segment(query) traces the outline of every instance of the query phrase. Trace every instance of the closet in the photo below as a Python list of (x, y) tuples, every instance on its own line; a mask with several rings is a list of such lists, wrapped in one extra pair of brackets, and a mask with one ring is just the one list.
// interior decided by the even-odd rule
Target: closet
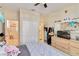
[(27, 11), (29, 10), (25, 11), (27, 10), (20, 10), (20, 41), (21, 45), (26, 44), (30, 42), (33, 43), (38, 42), (39, 38), (39, 18), (40, 20), (39, 14), (36, 13), (32, 11)]
[(37, 24), (38, 26), (37, 22), (33, 21), (35, 22), (24, 20), (22, 21), (22, 25), (21, 29), (22, 27), (21, 32), (21, 44), (25, 44), (29, 42), (33, 42), (38, 40), (38, 29), (36, 28), (38, 28)]

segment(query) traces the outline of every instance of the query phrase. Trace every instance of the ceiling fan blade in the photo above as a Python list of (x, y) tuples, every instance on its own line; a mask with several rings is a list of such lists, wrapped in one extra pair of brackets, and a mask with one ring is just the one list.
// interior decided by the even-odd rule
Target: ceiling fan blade
[(40, 4), (41, 3), (37, 3), (33, 6), (36, 6)]
[(47, 4), (45, 2), (44, 7), (47, 8)]

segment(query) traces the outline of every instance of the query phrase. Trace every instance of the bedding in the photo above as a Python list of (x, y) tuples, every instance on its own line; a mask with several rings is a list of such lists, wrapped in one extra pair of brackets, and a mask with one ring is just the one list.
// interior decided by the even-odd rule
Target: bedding
[(32, 57), (33, 56), (67, 56), (69, 55), (55, 48), (50, 46), (45, 43), (32, 42), (28, 42), (27, 44), (26, 42), (26, 45)]
[(4, 45), (2, 46), (0, 46), (0, 56), (16, 56), (20, 53), (19, 48), (15, 47), (17, 46)]

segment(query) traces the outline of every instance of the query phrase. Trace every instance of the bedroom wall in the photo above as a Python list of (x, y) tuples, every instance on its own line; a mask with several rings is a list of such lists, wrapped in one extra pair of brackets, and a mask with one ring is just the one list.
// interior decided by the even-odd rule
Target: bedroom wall
[[(5, 7), (7, 6), (3, 7), (3, 10), (5, 14), (5, 19), (8, 20), (15, 20), (19, 22), (20, 21), (21, 23), (20, 18), (21, 16), (22, 18), (22, 16), (26, 18), (26, 17), (30, 19), (30, 21), (37, 21), (38, 23), (39, 24), (38, 29), (38, 35), (37, 38), (38, 36), (38, 41), (41, 42), (41, 41), (44, 42), (44, 37), (45, 39), (44, 32), (44, 25), (46, 24), (44, 24), (46, 16), (41, 14), (37, 12), (26, 9), (26, 10), (22, 8), (22, 10), (21, 8), (19, 12), (19, 10), (16, 11), (9, 7)], [(6, 27), (5, 25), (5, 30), (6, 30), (5, 32), (7, 33), (7, 32), (6, 28), (7, 26)], [(5, 24), (6, 26), (7, 24), (6, 25), (6, 21), (5, 20)], [(6, 34), (6, 37), (8, 37), (7, 34)], [(11, 44), (13, 42), (11, 41), (10, 41)], [(21, 26), (23, 25), (18, 24)], [(21, 40), (17, 41), (20, 43), (19, 41)], [(37, 20), (37, 19), (38, 19), (39, 20)], [(38, 21), (39, 21), (40, 22), (38, 22)], [(19, 29), (19, 31), (20, 31), (20, 30)], [(20, 32), (19, 33), (20, 35)], [(41, 33), (41, 34), (40, 35), (40, 33)], [(19, 36), (19, 38), (20, 38), (20, 37)], [(7, 40), (8, 40), (8, 39), (7, 38)], [(16, 42), (16, 41), (15, 40), (15, 42)], [(9, 43), (9, 42), (8, 42), (8, 43)]]
[[(30, 10), (20, 9), (20, 11), (19, 10), (18, 11), (16, 11), (9, 7), (8, 7), (5, 6), (3, 7), (3, 10), (5, 14), (5, 24), (6, 26), (5, 27), (6, 38), (7, 38), (6, 40), (7, 40), (8, 44), (12, 43), (13, 44), (13, 41), (9, 41), (9, 35), (7, 34), (8, 32), (7, 32), (7, 20), (15, 20), (19, 22), (20, 21), (21, 22), (19, 17), (21, 16), (22, 17), (23, 16), (23, 17), (26, 17), (30, 19), (30, 21), (37, 21), (38, 22), (38, 33), (37, 34), (39, 35), (37, 37), (38, 37), (38, 41), (41, 41), (40, 39), (42, 39), (42, 41), (44, 41), (44, 30), (42, 30), (44, 27), (43, 21), (40, 20), (44, 20), (44, 16), (41, 15), (40, 17), (40, 13), (34, 11), (29, 11)], [(41, 27), (41, 30), (39, 30), (41, 23), (43, 24), (43, 26)], [(21, 42), (19, 42), (20, 41), (20, 39), (18, 41), (20, 45)], [(41, 35), (39, 34), (41, 32), (42, 34)], [(20, 32), (18, 32), (20, 34)], [(17, 46), (17, 43), (16, 43)], [(42, 17), (41, 17), (42, 16)], [(39, 21), (39, 22), (38, 21)], [(21, 26), (21, 25), (20, 25)], [(20, 31), (20, 30), (19, 30)], [(19, 35), (18, 35), (19, 36)], [(19, 37), (20, 38), (20, 37)], [(16, 42), (16, 41), (15, 41)]]
[(5, 15), (5, 18), (9, 20), (18, 20), (18, 12), (20, 10), (17, 10), (17, 11), (12, 9), (12, 8), (5, 6), (2, 7)]
[(44, 42), (45, 38), (44, 29), (45, 23), (45, 19), (46, 17), (45, 16), (41, 14), (40, 16), (40, 20), (39, 31), (39, 40), (40, 42)]
[[(4, 12), (5, 20), (5, 21), (8, 20), (18, 20), (18, 15), (17, 11), (15, 11), (12, 9), (8, 7), (4, 6), (2, 6), (2, 11)], [(2, 23), (0, 21), (0, 32), (1, 34), (4, 30)], [(6, 30), (6, 29), (5, 28), (5, 30)]]
[[(48, 14), (47, 17), (47, 21), (44, 23), (48, 26), (54, 26), (54, 21), (59, 20), (65, 20), (63, 19), (67, 16), (72, 18), (77, 17), (79, 17), (79, 4), (72, 4), (68, 6), (66, 6), (60, 9), (53, 12), (53, 11)], [(68, 13), (65, 14), (65, 10), (69, 11), (68, 12)]]
[[(18, 15), (18, 11), (16, 11), (9, 7), (4, 6), (2, 7), (5, 15), (5, 39), (8, 45), (19, 45), (19, 39), (17, 39), (13, 40), (13, 38), (11, 41), (10, 37), (10, 33), (13, 33), (9, 31), (8, 32), (7, 21), (7, 20), (11, 20), (18, 21), (19, 20)], [(14, 30), (14, 33), (17, 33), (17, 37), (19, 37), (19, 33), (18, 35), (19, 32), (15, 32)], [(16, 36), (16, 35), (15, 34), (15, 36)]]

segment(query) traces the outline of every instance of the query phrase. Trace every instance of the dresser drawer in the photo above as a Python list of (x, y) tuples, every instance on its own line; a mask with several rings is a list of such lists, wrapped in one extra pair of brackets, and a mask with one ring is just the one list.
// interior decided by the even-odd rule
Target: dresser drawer
[(69, 54), (69, 49), (67, 47), (67, 49), (62, 47), (61, 45), (56, 45), (55, 47), (60, 50), (68, 54)]
[(79, 43), (75, 43), (77, 42), (70, 41), (70, 47), (78, 48), (79, 50)]
[(71, 46), (70, 49), (70, 55), (79, 56), (79, 49)]

